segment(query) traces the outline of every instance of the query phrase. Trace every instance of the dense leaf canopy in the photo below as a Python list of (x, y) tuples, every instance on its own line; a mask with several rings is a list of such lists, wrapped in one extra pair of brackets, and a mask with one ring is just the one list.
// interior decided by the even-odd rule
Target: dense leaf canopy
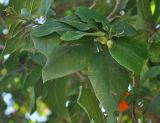
[(160, 123), (160, 28), (160, 0), (54, 0), (0, 0), (0, 93), (0, 123), (151, 123)]

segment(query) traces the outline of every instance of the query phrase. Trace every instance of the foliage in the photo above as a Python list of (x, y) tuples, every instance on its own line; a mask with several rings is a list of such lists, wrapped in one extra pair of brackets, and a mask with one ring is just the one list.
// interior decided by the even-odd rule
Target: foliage
[[(159, 109), (160, 99), (159, 91), (160, 83), (160, 29), (160, 0), (118, 0), (105, 2), (105, 0), (97, 1), (91, 1), (55, 0), (11, 0), (9, 5), (4, 6), (0, 4), (0, 44), (1, 58), (0, 92), (4, 96), (8, 92), (13, 95), (12, 105), (15, 111), (6, 116), (4, 113), (6, 106), (4, 98), (0, 97), (0, 122), (9, 123), (20, 123), (25, 122), (29, 123), (36, 122), (42, 122), (37, 120), (33, 121), (30, 115), (37, 113), (43, 117), (47, 116), (47, 120), (42, 121), (48, 123), (76, 123), (80, 122), (85, 123), (129, 123), (131, 122), (136, 123), (140, 122), (145, 123), (151, 121), (154, 123), (159, 123), (160, 119), (160, 107)], [(122, 105), (125, 104), (125, 109), (118, 110), (117, 108)], [(126, 91), (130, 94), (126, 96)]]

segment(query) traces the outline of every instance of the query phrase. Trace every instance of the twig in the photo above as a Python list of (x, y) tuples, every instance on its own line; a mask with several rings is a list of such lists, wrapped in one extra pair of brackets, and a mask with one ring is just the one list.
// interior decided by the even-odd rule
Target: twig
[(83, 82), (84, 82), (84, 85), (87, 89), (88, 87), (88, 82), (86, 81), (88, 81), (84, 75), (78, 71), (79, 72), (75, 72), (76, 76)]
[[(131, 112), (133, 123), (138, 123), (138, 122), (135, 109), (136, 109), (136, 102), (134, 101), (131, 107), (131, 109), (132, 107)], [(136, 87), (136, 83), (135, 76), (133, 74), (132, 80), (132, 84), (133, 88)]]
[(94, 0), (92, 4), (89, 8), (89, 9), (93, 9), (96, 5), (98, 1), (99, 0)]
[(120, 112), (118, 118), (118, 123), (123, 123), (122, 118), (122, 112)]
[(135, 77), (133, 74), (132, 82), (132, 86), (135, 87), (136, 86), (136, 82)]
[(75, 73), (81, 81), (86, 81), (86, 78), (79, 72), (75, 72)]
[(107, 17), (108, 20), (112, 20), (112, 17), (116, 14), (120, 7), (121, 0), (116, 0), (116, 3), (114, 9), (112, 11)]
[(4, 25), (6, 29), (8, 27), (6, 23), (0, 14), (0, 21), (3, 25), (3, 27)]
[(5, 48), (5, 46), (1, 45), (0, 46), (0, 50), (4, 50)]

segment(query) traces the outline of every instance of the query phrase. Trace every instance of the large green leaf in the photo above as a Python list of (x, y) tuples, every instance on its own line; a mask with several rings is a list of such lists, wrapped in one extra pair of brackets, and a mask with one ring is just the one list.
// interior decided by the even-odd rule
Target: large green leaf
[[(48, 84), (47, 90), (48, 88), (48, 93), (45, 99), (46, 103), (50, 106), (53, 111), (55, 111), (58, 116), (64, 118), (68, 121), (70, 121), (70, 119), (69, 115), (68, 110), (65, 104), (68, 98), (68, 93), (67, 88), (68, 86), (67, 83), (68, 85), (67, 80), (66, 82), (64, 78), (60, 79), (54, 81), (54, 86), (52, 82), (52, 84)], [(63, 88), (63, 92), (62, 90)]]
[(78, 102), (80, 105), (86, 112), (90, 118), (90, 121), (93, 119), (95, 123), (104, 123), (105, 121), (105, 119), (100, 109), (98, 100), (97, 99), (93, 92), (87, 88), (81, 87), (80, 90), (79, 99), (78, 97)]
[(41, 77), (41, 71), (42, 67), (40, 66), (35, 66), (37, 67), (32, 70), (31, 71), (26, 78), (25, 82), (24, 83), (24, 87), (26, 88), (34, 85)]
[(110, 48), (110, 53), (113, 58), (121, 65), (125, 67), (130, 70), (136, 74), (139, 74), (141, 71), (144, 61), (147, 56), (147, 49), (145, 44), (137, 40), (125, 38), (121, 38), (123, 39), (118, 39), (114, 41), (112, 48)]
[(65, 21), (61, 21), (63, 22), (81, 31), (86, 31), (92, 28), (92, 26), (81, 22), (80, 21), (70, 20), (63, 20)]
[[(60, 78), (62, 79), (58, 79), (51, 82), (45, 83), (45, 84), (41, 82), (37, 82), (35, 86), (35, 95), (37, 99), (40, 96), (42, 96), (42, 98), (49, 107), (51, 110), (51, 112), (52, 110), (55, 116), (56, 114), (56, 118), (60, 119), (61, 121), (64, 120), (68, 120), (66, 121), (70, 122), (70, 119), (67, 107), (66, 108), (65, 104), (69, 97), (69, 93), (70, 93), (68, 89), (70, 85), (67, 83), (66, 78)], [(62, 90), (63, 88), (63, 92)]]
[(10, 1), (10, 6), (12, 6), (17, 13), (21, 13), (20, 12), (22, 8), (26, 8), (30, 13), (34, 13), (37, 12), (38, 9), (40, 4), (40, 0), (22, 0), (24, 1), (20, 0), (14, 0)]
[(54, 1), (55, 0), (41, 0), (40, 9), (40, 11), (41, 15), (46, 16), (50, 8)]
[(104, 26), (108, 26), (109, 25), (108, 22), (105, 17), (100, 14), (97, 12), (93, 10), (91, 10), (85, 7), (81, 7), (77, 8), (75, 13), (78, 17), (79, 15), (79, 17), (83, 22), (87, 22), (89, 24), (93, 26), (96, 26), (94, 22), (96, 22), (100, 23)]
[(62, 46), (56, 49), (56, 50), (47, 60), (47, 62), (42, 72), (43, 80), (45, 82), (49, 80), (57, 78), (62, 77), (75, 72), (82, 69), (87, 66), (87, 63), (89, 58), (91, 54), (93, 49), (93, 45), (91, 44), (87, 45), (83, 45), (67, 46)]
[(35, 37), (40, 37), (49, 35), (53, 33), (54, 32), (60, 33), (71, 30), (74, 30), (70, 28), (70, 27), (63, 23), (52, 20), (48, 21), (44, 24), (42, 25), (40, 25), (36, 27), (32, 30), (31, 35)]
[(42, 66), (44, 66), (46, 62), (46, 57), (41, 53), (35, 53), (33, 57), (32, 55), (32, 59), (31, 57), (32, 62)]
[(160, 75), (160, 66), (153, 66), (155, 67), (151, 67), (147, 72), (145, 72), (139, 82), (141, 84), (142, 84), (148, 79), (154, 78), (155, 77), (159, 75)]
[(100, 14), (93, 10), (91, 10), (85, 7), (80, 7), (76, 10), (75, 14), (76, 12), (76, 15), (78, 15), (82, 21), (86, 22), (90, 22), (93, 18), (94, 20), (94, 21), (98, 22), (102, 22), (102, 21), (106, 20), (104, 16), (100, 15)]
[(106, 52), (107, 53), (99, 53), (95, 54), (91, 60), (90, 59), (88, 70), (88, 75), (96, 95), (100, 102), (106, 110), (106, 111), (109, 115), (108, 123), (115, 123), (114, 121), (113, 114), (117, 107), (117, 106), (124, 94), (127, 89), (129, 82), (131, 81), (129, 77), (127, 71), (126, 73), (125, 69), (115, 62), (113, 58)]
[(68, 41), (77, 40), (81, 38), (87, 34), (85, 32), (75, 31), (69, 31), (65, 33), (61, 36), (62, 41), (63, 40)]
[(132, 26), (122, 21), (116, 21), (112, 24), (112, 28), (115, 33), (118, 33), (122, 35), (120, 36), (127, 36), (132, 37), (130, 36), (135, 36), (137, 32), (136, 31)]
[(5, 49), (3, 50), (2, 55), (10, 54), (18, 50), (23, 47), (24, 43), (24, 39), (21, 37), (15, 36), (17, 37), (14, 37), (8, 40), (7, 41), (5, 45)]
[(24, 44), (24, 36), (22, 36), (21, 29), (21, 23), (19, 21), (15, 22), (16, 23), (10, 25), (9, 35), (10, 33), (11, 37), (6, 41), (5, 46), (5, 48), (2, 53), (2, 55), (10, 54), (21, 48)]
[(54, 35), (45, 36), (40, 38), (32, 36), (32, 39), (34, 43), (35, 48), (38, 49), (39, 53), (40, 52), (48, 58), (48, 56), (49, 58), (51, 54), (52, 56), (52, 53), (59, 45), (61, 41), (62, 40), (60, 40), (58, 35), (54, 34)]
[(89, 118), (83, 109), (78, 105), (77, 101), (77, 97), (74, 98), (76, 98), (75, 101), (73, 101), (70, 103), (68, 108), (69, 108), (70, 115), (72, 120), (72, 123), (77, 123), (78, 120), (80, 123), (80, 121), (84, 123), (89, 123), (90, 122)]
[(94, 32), (90, 33), (77, 31), (69, 31), (65, 33), (61, 36), (61, 39), (67, 41), (73, 41), (74, 40), (79, 41), (77, 40), (85, 36), (93, 37), (97, 37), (95, 36), (99, 37), (103, 36), (101, 37), (105, 36), (105, 33), (103, 32)]
[(59, 21), (65, 23), (81, 31), (86, 31), (91, 29), (92, 28), (93, 30), (94, 27), (89, 24), (83, 23), (79, 18), (79, 17), (74, 14), (73, 14), (69, 16), (67, 16), (57, 21)]

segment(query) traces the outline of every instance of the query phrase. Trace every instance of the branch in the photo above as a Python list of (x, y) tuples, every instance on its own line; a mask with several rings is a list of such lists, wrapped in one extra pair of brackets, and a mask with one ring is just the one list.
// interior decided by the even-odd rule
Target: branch
[(0, 46), (0, 50), (4, 50), (5, 48), (5, 46), (1, 45)]
[(99, 0), (94, 0), (92, 4), (89, 8), (89, 9), (93, 9), (96, 5), (98, 1)]
[(87, 89), (88, 87), (88, 81), (86, 77), (80, 72), (79, 71), (74, 73), (76, 74), (75, 75), (83, 82), (84, 82), (84, 85)]
[(79, 72), (75, 72), (75, 73), (80, 80), (82, 81), (86, 81), (86, 78)]
[[(132, 108), (131, 111), (131, 112), (133, 123), (138, 123), (137, 117), (136, 114), (136, 110), (135, 112), (136, 108), (136, 102), (134, 101), (131, 108)], [(136, 83), (135, 76), (133, 75), (132, 79), (132, 83), (133, 89), (136, 85)]]
[(118, 118), (118, 123), (123, 123), (122, 118), (122, 112), (120, 112)]
[(108, 20), (111, 20), (114, 15), (116, 14), (120, 7), (121, 0), (116, 0), (116, 3), (114, 9), (112, 11), (107, 17)]

